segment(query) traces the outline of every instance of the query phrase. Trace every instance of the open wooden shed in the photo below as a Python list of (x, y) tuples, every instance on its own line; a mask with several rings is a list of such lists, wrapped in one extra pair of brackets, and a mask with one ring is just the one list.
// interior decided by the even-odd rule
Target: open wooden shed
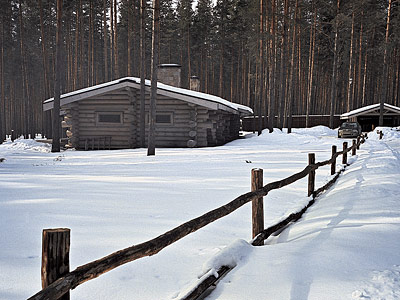
[[(370, 131), (374, 128), (378, 126), (379, 122), (380, 108), (380, 103), (376, 104), (370, 105), (342, 114), (340, 117), (341, 120), (350, 121), (357, 121), (362, 127), (362, 131)], [(383, 120), (383, 126), (392, 127), (400, 126), (400, 108), (395, 106), (384, 103)]]
[[(140, 147), (140, 78), (127, 77), (113, 81), (68, 93), (61, 96), (61, 109), (65, 112), (62, 126), (67, 129), (67, 135), (69, 139), (68, 146), (78, 149), (111, 149), (134, 148)], [(156, 147), (200, 147), (221, 145), (239, 137), (240, 123), (240, 117), (252, 114), (252, 110), (248, 107), (232, 103), (219, 97), (214, 96), (165, 84), (158, 83), (156, 123)], [(147, 145), (150, 92), (150, 81), (146, 80), (146, 99), (145, 110), (146, 114), (145, 131), (145, 140)], [(53, 98), (44, 101), (43, 107), (45, 111), (53, 109)]]

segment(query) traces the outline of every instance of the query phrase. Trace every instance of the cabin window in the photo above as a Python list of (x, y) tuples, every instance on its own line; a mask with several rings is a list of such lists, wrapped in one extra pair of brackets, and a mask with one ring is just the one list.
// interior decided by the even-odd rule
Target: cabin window
[[(173, 125), (173, 114), (172, 112), (168, 112), (164, 113), (164, 112), (162, 113), (156, 113), (156, 124), (159, 125)], [(149, 114), (146, 114), (147, 123), (151, 122), (150, 121)]]
[(121, 112), (97, 112), (97, 116), (96, 120), (98, 125), (105, 125), (118, 124), (122, 124), (123, 122), (123, 113)]
[(169, 114), (156, 114), (156, 123), (159, 124), (172, 124), (172, 113), (167, 113)]

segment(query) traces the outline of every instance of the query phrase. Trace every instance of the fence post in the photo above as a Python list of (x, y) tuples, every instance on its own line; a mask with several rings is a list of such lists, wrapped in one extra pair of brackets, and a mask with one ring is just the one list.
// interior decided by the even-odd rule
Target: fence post
[[(308, 182), (308, 196), (310, 196), (314, 193), (315, 183), (315, 170), (309, 173)], [(310, 165), (315, 164), (315, 154), (313, 153), (309, 153), (308, 156), (308, 164)]]
[(360, 136), (357, 136), (357, 150), (361, 149), (360, 148)]
[(343, 142), (343, 152), (344, 152), (342, 156), (342, 164), (347, 165), (347, 152), (345, 152), (346, 148), (347, 150), (348, 144), (347, 142)]
[[(331, 166), (331, 175), (334, 175), (336, 172), (336, 158), (335, 158), (332, 163)], [(336, 145), (332, 145), (332, 158), (333, 158), (337, 151), (337, 147)]]
[[(252, 201), (252, 238), (256, 237), (260, 232), (264, 230), (264, 219), (263, 200), (263, 196)], [(259, 189), (263, 187), (263, 169), (255, 168), (251, 170), (251, 190), (254, 191)]]
[(379, 139), (381, 140), (383, 136), (383, 132), (381, 130), (379, 133)]
[(16, 134), (14, 130), (11, 130), (11, 141), (14, 142), (16, 138)]
[(356, 141), (354, 138), (352, 141), (352, 156), (356, 155)]
[[(69, 262), (70, 240), (70, 229), (66, 228), (58, 228), (56, 229), (44, 229), (42, 237), (42, 263), (41, 272), (42, 288), (45, 288), (65, 274), (69, 272)], [(68, 292), (62, 296), (59, 300), (70, 300), (70, 293)]]

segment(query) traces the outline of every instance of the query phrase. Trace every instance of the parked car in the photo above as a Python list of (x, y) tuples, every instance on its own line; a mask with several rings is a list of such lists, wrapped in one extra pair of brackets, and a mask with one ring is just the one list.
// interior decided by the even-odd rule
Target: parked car
[(345, 122), (339, 127), (338, 134), (338, 138), (350, 138), (359, 136), (362, 132), (362, 130), (361, 125), (357, 122)]

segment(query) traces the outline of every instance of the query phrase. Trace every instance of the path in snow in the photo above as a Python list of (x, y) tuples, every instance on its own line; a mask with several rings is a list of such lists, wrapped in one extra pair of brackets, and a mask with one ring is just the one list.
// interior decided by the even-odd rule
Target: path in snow
[(244, 263), (239, 262), (237, 267), (221, 280), (217, 287), (206, 300), (265, 299), (318, 300), (364, 299), (383, 300), (400, 299), (400, 162), (398, 137), (390, 140), (390, 132), (387, 132), (387, 139), (382, 141), (375, 140), (373, 135), (358, 153), (358, 157), (339, 179), (333, 188), (319, 198), (302, 219), (288, 228), (277, 237), (267, 240), (266, 246), (252, 249)]

